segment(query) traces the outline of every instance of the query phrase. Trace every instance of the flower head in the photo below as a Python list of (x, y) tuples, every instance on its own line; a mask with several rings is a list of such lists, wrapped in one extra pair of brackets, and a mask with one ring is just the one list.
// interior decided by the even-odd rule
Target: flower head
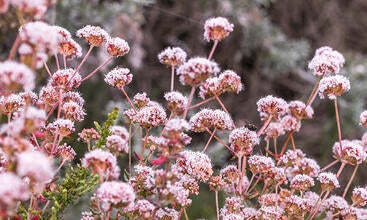
[(116, 67), (108, 73), (105, 77), (104, 81), (108, 84), (114, 87), (121, 89), (123, 89), (123, 87), (131, 82), (133, 77), (129, 69), (125, 68)]
[(229, 137), (229, 141), (231, 144), (230, 146), (235, 154), (238, 155), (250, 155), (254, 146), (258, 144), (259, 144), (260, 140), (256, 132), (252, 131), (245, 127), (235, 128), (230, 134)]
[(332, 150), (336, 158), (340, 160), (345, 163), (348, 163), (353, 165), (360, 164), (366, 159), (366, 153), (361, 145), (353, 141), (346, 140), (342, 140), (342, 147), (341, 147), (339, 142), (335, 143)]
[(181, 115), (184, 111), (186, 107), (188, 101), (187, 97), (183, 96), (180, 92), (173, 91), (165, 94), (164, 97), (166, 99), (167, 103), (167, 108), (172, 112), (178, 115)]
[(307, 105), (306, 107), (306, 104), (300, 101), (296, 100), (297, 101), (292, 101), (288, 103), (288, 111), (292, 116), (297, 118), (300, 119), (311, 119), (313, 116), (314, 112), (311, 106)]
[(90, 45), (98, 47), (102, 45), (102, 43), (108, 39), (109, 39), (109, 35), (108, 34), (105, 30), (98, 26), (94, 26), (88, 25), (78, 30), (76, 33), (77, 36), (81, 38), (85, 38), (85, 39)]
[(25, 201), (29, 199), (30, 195), (30, 193), (26, 185), (22, 180), (21, 178), (14, 174), (9, 172), (3, 172), (5, 173), (0, 173), (0, 185), (0, 206), (2, 207), (15, 208), (17, 205), (19, 201)]
[(333, 100), (340, 96), (344, 93), (350, 90), (350, 82), (346, 77), (339, 75), (336, 75), (332, 76), (328, 76), (321, 79), (318, 90), (320, 98), (322, 98), (323, 99), (326, 95), (329, 99)]
[(286, 112), (288, 108), (288, 104), (283, 99), (274, 97), (270, 95), (267, 96), (258, 100), (257, 105), (257, 110), (260, 114), (260, 117), (264, 120), (269, 119), (267, 118), (271, 117), (276, 120), (278, 120), (280, 116), (284, 115)]
[(249, 167), (252, 173), (256, 174), (257, 173), (266, 173), (275, 166), (273, 159), (269, 157), (257, 155), (252, 155), (254, 156), (249, 157), (248, 161)]
[(26, 65), (12, 61), (6, 61), (4, 62), (0, 62), (0, 93), (1, 95), (4, 91), (2, 90), (11, 91), (17, 91), (22, 90), (29, 91), (34, 89), (35, 85), (35, 76), (31, 69), (29, 69)]
[(313, 178), (307, 175), (301, 174), (297, 174), (297, 175), (293, 177), (290, 183), (290, 187), (293, 189), (301, 191), (305, 191), (314, 186), (314, 182)]
[(122, 56), (128, 53), (130, 49), (129, 45), (128, 44), (124, 39), (117, 37), (113, 38), (109, 38), (106, 43), (106, 45), (107, 51), (110, 56), (117, 57)]
[(113, 181), (108, 181), (110, 182), (105, 182), (100, 185), (96, 192), (96, 197), (101, 204), (101, 208), (106, 211), (110, 209), (112, 207), (125, 207), (132, 203), (135, 199), (135, 194), (132, 187), (128, 184), (123, 182)]
[(79, 86), (81, 83), (82, 79), (79, 73), (75, 72), (75, 70), (74, 70), (70, 68), (66, 69), (61, 69), (56, 71), (52, 76), (52, 78), (51, 85), (56, 87), (60, 89), (67, 90), (71, 90), (71, 89), (79, 87)]
[(221, 17), (218, 17), (214, 18), (207, 19), (204, 26), (204, 37), (206, 41), (210, 41), (211, 40), (215, 41), (219, 41), (223, 39), (229, 35), (233, 30), (234, 25), (229, 22), (226, 18)]
[(340, 187), (339, 182), (335, 174), (328, 172), (322, 172), (324, 173), (320, 173), (317, 178), (321, 185), (322, 190), (327, 191), (325, 190), (331, 191), (336, 188)]
[(183, 157), (179, 157), (177, 160), (177, 166), (179, 167), (180, 171), (189, 175), (195, 179), (202, 182), (209, 180), (209, 179), (213, 173), (211, 162), (209, 158), (206, 154), (199, 152), (195, 152), (186, 150), (179, 154)]
[(82, 165), (87, 168), (91, 169), (93, 173), (96, 173), (107, 178), (111, 177), (115, 177), (117, 178), (119, 173), (119, 169), (117, 163), (116, 157), (109, 152), (100, 149), (96, 149), (89, 152), (85, 154), (84, 158), (82, 160)]
[(32, 181), (36, 182), (43, 183), (52, 178), (54, 174), (51, 161), (46, 155), (40, 152), (34, 151), (26, 151), (21, 153), (20, 153), (17, 158), (17, 172), (19, 176), (25, 177), (25, 176), (29, 177)]
[(212, 76), (215, 76), (219, 71), (219, 69), (218, 64), (205, 58), (198, 57), (196, 58), (192, 58), (188, 60), (188, 61), (184, 63), (177, 69), (177, 74), (180, 76), (180, 80), (181, 84), (186, 85), (197, 86), (204, 82), (207, 79)]
[(186, 60), (187, 55), (185, 51), (184, 51), (179, 47), (168, 47), (158, 54), (158, 58), (160, 63), (171, 66), (178, 66), (185, 62)]
[(313, 74), (317, 76), (323, 76), (329, 74), (337, 74), (343, 66), (345, 61), (343, 55), (329, 47), (325, 46), (316, 50), (315, 55), (308, 65), (309, 69), (313, 70)]

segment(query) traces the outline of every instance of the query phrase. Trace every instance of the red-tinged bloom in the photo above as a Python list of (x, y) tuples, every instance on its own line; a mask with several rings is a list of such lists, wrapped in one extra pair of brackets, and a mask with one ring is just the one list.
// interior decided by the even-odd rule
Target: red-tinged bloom
[(158, 58), (160, 63), (171, 66), (178, 66), (185, 62), (186, 60), (187, 55), (185, 51), (178, 47), (168, 47), (158, 54)]
[(320, 173), (317, 178), (321, 185), (322, 190), (326, 191), (331, 191), (335, 189), (340, 187), (339, 182), (335, 174), (334, 173), (326, 172), (322, 172), (324, 173)]
[(76, 73), (74, 69), (69, 68), (67, 69), (62, 69), (58, 70), (52, 75), (51, 84), (53, 86), (59, 89), (65, 90), (67, 91), (80, 86), (82, 79), (79, 73)]
[(151, 100), (150, 99), (145, 92), (141, 93), (137, 93), (133, 98), (133, 102), (136, 107), (141, 108), (149, 104)]
[(260, 140), (256, 132), (252, 131), (245, 127), (240, 127), (242, 128), (237, 128), (232, 131), (229, 136), (229, 143), (231, 143), (230, 147), (236, 155), (240, 156), (245, 155), (250, 155), (254, 146), (258, 144), (259, 144)]
[(5, 173), (0, 173), (0, 185), (0, 206), (3, 207), (10, 208), (12, 209), (16, 207), (19, 201), (25, 201), (29, 199), (30, 195), (27, 185), (23, 182), (21, 178), (14, 174), (9, 172), (3, 172)]
[(0, 62), (0, 94), (4, 93), (6, 91), (17, 91), (21, 90), (28, 91), (33, 90), (35, 86), (35, 77), (33, 71), (26, 66), (26, 65), (12, 61), (6, 61), (4, 62)]
[(178, 115), (184, 114), (183, 113), (187, 105), (188, 99), (179, 92), (173, 91), (174, 92), (169, 92), (164, 95), (165, 100), (166, 98), (167, 104), (167, 108), (172, 112)]
[(297, 174), (299, 175), (294, 176), (291, 181), (290, 183), (290, 187), (293, 189), (301, 191), (305, 191), (309, 189), (313, 186), (314, 186), (314, 182), (313, 178), (307, 175), (301, 174)]
[(99, 149), (96, 149), (85, 154), (84, 158), (82, 160), (82, 165), (87, 168), (91, 169), (93, 173), (99, 174), (99, 175), (104, 177), (107, 179), (112, 177), (113, 178), (118, 178), (119, 174), (119, 166), (118, 168), (116, 157), (112, 154), (110, 152)]
[(105, 75), (105, 77), (104, 81), (111, 86), (121, 89), (123, 89), (123, 87), (131, 82), (133, 77), (129, 69), (117, 67), (115, 68)]
[(226, 18), (221, 17), (217, 17), (215, 18), (211, 18), (207, 20), (206, 21), (204, 27), (204, 39), (207, 41), (213, 40), (214, 41), (219, 41), (223, 39), (229, 35), (233, 30), (234, 25), (229, 22)]
[(111, 38), (107, 39), (106, 46), (107, 52), (110, 56), (117, 57), (122, 56), (128, 53), (130, 49), (129, 45), (128, 44), (124, 39), (117, 37), (113, 38)]
[(340, 70), (343, 66), (345, 61), (343, 55), (329, 47), (325, 46), (316, 50), (315, 55), (308, 65), (309, 69), (313, 70), (313, 74), (317, 76), (324, 76), (330, 74), (338, 74)]
[(180, 77), (180, 81), (182, 85), (186, 85), (197, 86), (199, 85), (209, 78), (216, 75), (219, 71), (219, 69), (218, 64), (205, 58), (197, 57), (196, 58), (192, 58), (188, 60), (188, 61), (184, 63), (177, 69), (177, 73)]
[(101, 204), (101, 208), (106, 211), (111, 209), (109, 208), (113, 207), (125, 207), (132, 203), (135, 199), (135, 194), (132, 187), (128, 184), (123, 182), (111, 181), (109, 182), (105, 182), (100, 185), (96, 192), (96, 197), (100, 203)]
[(260, 173), (264, 174), (266, 173), (274, 167), (275, 167), (275, 165), (273, 159), (269, 157), (258, 155), (254, 155), (250, 157), (249, 157), (248, 161), (249, 167), (252, 173), (257, 174), (255, 173)]
[(76, 32), (77, 37), (84, 38), (90, 45), (98, 47), (102, 45), (103, 42), (110, 38), (108, 33), (105, 30), (98, 26), (94, 26), (88, 25), (80, 29)]
[(289, 102), (288, 107), (288, 111), (292, 116), (297, 118), (300, 119), (311, 119), (313, 116), (314, 112), (311, 106), (306, 106), (306, 104), (300, 101), (296, 100), (297, 101), (293, 101)]
[(335, 76), (331, 76), (325, 77), (320, 81), (318, 90), (320, 98), (323, 99), (326, 95), (329, 99), (333, 100), (350, 90), (350, 82), (346, 77), (339, 75), (333, 75)]
[(359, 124), (364, 127), (367, 127), (367, 111), (363, 111), (360, 115), (360, 117)]
[(161, 157), (152, 160), (149, 162), (153, 165), (159, 165), (157, 166), (161, 165), (166, 162), (167, 158), (163, 156), (159, 156)]
[(288, 108), (288, 104), (283, 99), (274, 97), (270, 95), (267, 96), (258, 100), (257, 105), (257, 110), (260, 114), (261, 119), (264, 120), (269, 119), (267, 118), (272, 117), (274, 120), (278, 120), (281, 116), (285, 114)]
[(360, 164), (365, 160), (367, 155), (362, 146), (358, 143), (354, 141), (344, 140), (342, 140), (342, 147), (340, 147), (340, 143), (338, 142), (335, 143), (332, 150), (334, 154), (335, 157), (340, 160), (344, 163), (347, 163), (353, 165)]
[(366, 205), (367, 203), (367, 191), (366, 187), (357, 187), (353, 189), (351, 199), (353, 203), (354, 204), (359, 207), (362, 207)]

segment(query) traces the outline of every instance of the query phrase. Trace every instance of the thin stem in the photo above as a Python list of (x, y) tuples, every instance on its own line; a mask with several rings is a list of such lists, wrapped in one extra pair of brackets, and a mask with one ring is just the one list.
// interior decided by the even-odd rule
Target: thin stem
[(175, 77), (174, 73), (175, 75), (174, 69), (175, 71), (175, 67), (173, 64), (171, 67), (171, 91), (170, 89), (171, 92), (174, 91), (174, 75)]
[(296, 150), (295, 141), (294, 143), (293, 132), (291, 136), (292, 149), (295, 151)]
[(112, 61), (113, 57), (111, 56), (107, 59), (101, 64), (93, 71), (90, 73), (84, 78), (83, 78), (81, 82), (82, 82), (90, 78), (91, 77), (102, 68), (110, 62)]
[(128, 139), (129, 145), (129, 150), (128, 154), (129, 154), (129, 173), (131, 176), (131, 172), (132, 158), (132, 135), (131, 137), (132, 131), (132, 122), (129, 126), (129, 141)]
[(149, 131), (149, 129), (146, 129), (146, 132), (143, 145), (141, 151), (141, 161), (144, 161), (144, 157), (145, 149), (147, 143)]
[(90, 54), (94, 46), (92, 45), (90, 45), (89, 49), (85, 55), (83, 59), (76, 69), (75, 72), (76, 73), (78, 72), (86, 60)]
[(263, 125), (257, 133), (258, 136), (261, 136), (266, 128), (268, 126), (272, 119), (272, 116), (270, 116)]
[(339, 177), (346, 164), (347, 163), (342, 162), (342, 163), (336, 175), (338, 177)]
[(216, 98), (217, 97), (213, 96), (200, 102), (196, 104), (189, 107), (188, 109), (190, 110), (194, 108), (198, 107)]
[(204, 153), (209, 145), (216, 131), (216, 129), (214, 129), (210, 137), (202, 151)]
[(59, 60), (57, 54), (54, 54), (55, 62), (56, 60), (57, 69), (60, 70), (60, 65)]
[(273, 138), (274, 152), (276, 156), (278, 154), (277, 151), (278, 153), (277, 148), (277, 138)]
[(320, 80), (321, 80), (322, 76), (319, 76), (317, 79), (317, 80), (313, 88), (308, 100), (306, 104), (306, 106), (310, 106), (313, 102), (317, 94), (317, 92)]
[(219, 42), (218, 40), (215, 40), (212, 48), (208, 57), (208, 60), (211, 60), (215, 50)]
[[(242, 172), (241, 173), (242, 168), (242, 156), (238, 156), (238, 169), (240, 172), (241, 174)], [(238, 186), (238, 190), (240, 195), (242, 194), (242, 175), (240, 175), (240, 178)]]
[(343, 193), (343, 196), (342, 196), (344, 199), (350, 186), (357, 172), (359, 165), (358, 163), (355, 167), (355, 168), (351, 177), (350, 180), (349, 180), (347, 185)]
[(221, 100), (216, 94), (215, 97), (218, 102), (224, 111), (229, 115), (231, 114), (229, 112)]
[(50, 77), (51, 79), (52, 77), (52, 75), (48, 66), (46, 62), (44, 62), (44, 65), (47, 72)]
[(287, 138), (282, 147), (282, 149), (280, 155), (281, 157), (285, 152), (286, 148), (291, 138), (294, 131), (292, 131), (294, 130), (290, 131)]
[(327, 165), (323, 168), (319, 171), (322, 172), (323, 172), (330, 168), (339, 162), (338, 160), (334, 160), (334, 161)]
[(20, 36), (18, 35), (15, 40), (11, 48), (8, 58), (8, 60), (12, 60), (15, 56), (18, 48), (21, 42)]
[(54, 175), (56, 175), (65, 163), (67, 161), (63, 160), (62, 161), (59, 166), (54, 173)]
[(67, 68), (66, 57), (67, 56), (63, 55), (63, 60), (64, 68), (66, 69)]
[[(215, 135), (213, 135), (214, 138), (222, 144), (229, 150), (231, 151), (231, 153), (235, 154), (231, 148), (220, 138)], [(213, 133), (207, 128), (206, 127), (206, 131), (211, 134)]]
[(192, 86), (192, 87), (189, 97), (187, 105), (183, 114), (183, 119), (185, 119), (187, 115), (187, 113), (189, 109), (191, 103), (196, 89), (196, 86)]
[(341, 152), (343, 148), (342, 147), (342, 139), (341, 130), (340, 123), (339, 114), (337, 102), (337, 98), (335, 98), (334, 101), (334, 105), (336, 117), (336, 120), (338, 132), (338, 137), (340, 145), (340, 150)]
[(183, 210), (185, 218), (185, 220), (189, 220), (186, 210), (186, 208), (183, 209)]
[(315, 208), (311, 213), (311, 214), (308, 219), (309, 220), (313, 219), (314, 217), (317, 213), (319, 209), (324, 202), (331, 192), (332, 191), (327, 191), (325, 195), (321, 201), (321, 202), (315, 204), (317, 204)]
[(216, 209), (217, 220), (219, 220), (219, 205), (218, 196), (218, 192), (216, 189), (215, 193), (215, 197)]
[(121, 90), (128, 101), (132, 109), (133, 109), (135, 113), (137, 112), (131, 100), (127, 94), (124, 88), (121, 88)]

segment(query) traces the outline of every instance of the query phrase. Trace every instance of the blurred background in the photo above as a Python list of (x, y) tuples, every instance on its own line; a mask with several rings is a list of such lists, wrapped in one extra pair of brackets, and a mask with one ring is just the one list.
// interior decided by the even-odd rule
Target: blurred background
[[(207, 18), (220, 16), (227, 17), (235, 26), (230, 36), (220, 43), (214, 55), (214, 60), (220, 64), (222, 70), (231, 69), (240, 75), (245, 88), (239, 95), (229, 94), (222, 98), (237, 125), (250, 123), (261, 126), (256, 107), (256, 101), (263, 96), (270, 94), (281, 97), (289, 101), (298, 99), (305, 102), (312, 89), (315, 78), (307, 68), (308, 61), (312, 58), (315, 50), (322, 46), (329, 46), (342, 53), (346, 59), (346, 64), (341, 72), (350, 78), (352, 89), (341, 98), (339, 104), (341, 113), (343, 138), (360, 139), (364, 131), (358, 124), (359, 114), (366, 108), (367, 86), (367, 45), (366, 41), (367, 37), (367, 0), (344, 0), (330, 1), (308, 0), (183, 0), (179, 1), (169, 0), (60, 0), (47, 14), (47, 22), (67, 28), (72, 33), (87, 24), (103, 26), (112, 36), (122, 37), (129, 42), (131, 50), (128, 55), (119, 59), (100, 74), (94, 77), (81, 87), (81, 92), (86, 100), (87, 118), (79, 127), (93, 127), (93, 121), (103, 122), (107, 112), (115, 106), (125, 107), (124, 99), (118, 90), (109, 87), (103, 81), (103, 74), (115, 65), (119, 65), (130, 68), (135, 78), (127, 89), (131, 97), (138, 92), (146, 92), (152, 100), (163, 101), (163, 95), (169, 88), (170, 70), (158, 62), (157, 54), (167, 46), (179, 46), (187, 52), (188, 57), (207, 56), (212, 45), (203, 40), (203, 26)], [(314, 120), (304, 121), (301, 130), (296, 136), (296, 144), (311, 157), (317, 159), (322, 167), (332, 160), (331, 147), (337, 139), (337, 132), (333, 102), (317, 99), (313, 105), (315, 111)], [(15, 16), (9, 13), (0, 17), (0, 55), (3, 60), (15, 37), (18, 26)], [(215, 206), (208, 201), (214, 201), (214, 194), (203, 187), (199, 198), (193, 197), (193, 205), (187, 210), (191, 220), (203, 216), (215, 216)], [(217, 169), (231, 163), (229, 154), (219, 146), (213, 146), (209, 152)], [(82, 71), (88, 72), (99, 64), (106, 55), (96, 49)], [(356, 180), (356, 184), (362, 184), (367, 175), (360, 172)], [(191, 88), (178, 86), (178, 90), (188, 93)], [(74, 143), (80, 152), (85, 151), (85, 146)], [(213, 108), (218, 107), (213, 101)]]

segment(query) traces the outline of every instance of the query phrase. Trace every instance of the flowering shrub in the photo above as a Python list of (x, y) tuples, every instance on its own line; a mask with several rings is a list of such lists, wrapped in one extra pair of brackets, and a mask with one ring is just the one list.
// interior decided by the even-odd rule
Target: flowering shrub
[[(213, 58), (216, 47), (233, 31), (234, 27), (226, 18), (220, 17), (207, 20), (204, 27), (204, 40), (214, 43), (208, 57), (196, 57), (186, 60), (187, 54), (181, 48), (167, 47), (158, 56), (158, 61), (171, 68), (171, 87), (164, 96), (166, 103), (159, 103), (151, 100), (146, 93), (137, 93), (132, 100), (124, 88), (132, 82), (134, 74), (128, 68), (116, 67), (105, 75), (106, 86), (112, 86), (123, 94), (130, 106), (123, 114), (126, 124), (117, 126), (118, 108), (112, 111), (103, 125), (96, 122), (94, 128), (84, 128), (79, 131), (76, 126), (86, 115), (84, 106), (88, 105), (77, 90), (80, 85), (118, 57), (125, 56), (131, 49), (123, 38), (112, 37), (101, 27), (88, 25), (78, 30), (75, 35), (89, 44), (89, 48), (84, 55), (80, 46), (68, 30), (39, 21), (52, 1), (38, 1), (32, 4), (28, 1), (11, 0), (2, 2), (0, 13), (6, 13), (9, 7), (15, 7), (23, 17), (24, 21), (6, 61), (0, 62), (0, 110), (4, 120), (0, 128), (0, 219), (59, 219), (66, 208), (89, 192), (93, 193), (89, 201), (89, 209), (81, 213), (83, 219), (173, 219), (188, 218), (186, 211), (192, 203), (192, 196), (200, 196), (199, 188), (206, 183), (215, 194), (216, 215), (218, 219), (312, 219), (316, 218), (367, 219), (367, 187), (349, 189), (359, 167), (366, 161), (366, 134), (359, 140), (342, 140), (337, 98), (350, 89), (350, 83), (347, 78), (338, 74), (344, 63), (343, 55), (329, 47), (323, 47), (317, 50), (308, 67), (318, 79), (306, 102), (295, 100), (288, 101), (269, 95), (258, 100), (257, 109), (263, 124), (259, 129), (249, 126), (238, 127), (220, 97), (224, 92), (239, 94), (243, 89), (240, 77), (232, 70), (221, 70)], [(295, 142), (294, 133), (301, 131), (302, 121), (312, 119), (314, 112), (311, 106), (318, 94), (321, 99), (329, 98), (334, 103), (338, 136), (331, 153), (334, 160), (322, 169), (315, 160), (308, 157)], [(206, 151), (215, 140), (237, 159), (237, 165), (229, 165), (219, 170), (215, 169)], [(97, 48), (104, 50), (109, 57), (96, 68), (87, 74), (81, 72), (81, 68), (92, 51)], [(77, 165), (70, 165), (77, 153), (65, 141), (77, 132), (79, 141), (86, 144), (87, 151)], [(192, 133), (208, 133), (210, 137), (200, 151), (190, 151)], [(351, 166), (355, 168), (346, 186), (338, 182), (346, 166)], [(180, 83), (192, 89), (188, 96), (175, 90), (175, 75), (179, 76)], [(49, 79), (46, 85), (36, 85), (36, 71), (47, 71)], [(117, 159), (128, 154), (129, 162), (127, 167), (120, 167)], [(224, 207), (219, 207), (218, 199), (219, 191), (226, 195)], [(205, 104), (214, 101), (219, 105), (219, 109), (204, 108)], [(360, 125), (366, 126), (366, 112), (361, 112)], [(325, 172), (337, 164), (341, 166), (337, 173)], [(193, 99), (196, 92), (204, 100), (194, 104)], [(336, 188), (342, 188), (342, 195), (336, 195)], [(142, 140), (138, 143), (132, 142), (133, 136)], [(63, 167), (67, 167), (65, 175), (60, 172)], [(260, 147), (260, 152), (254, 152), (254, 147)], [(277, 139), (286, 135), (284, 142)], [(136, 159), (137, 164), (132, 164), (132, 157)], [(350, 198), (346, 197), (349, 190), (352, 194)], [(56, 67), (49, 65), (54, 60)]]

